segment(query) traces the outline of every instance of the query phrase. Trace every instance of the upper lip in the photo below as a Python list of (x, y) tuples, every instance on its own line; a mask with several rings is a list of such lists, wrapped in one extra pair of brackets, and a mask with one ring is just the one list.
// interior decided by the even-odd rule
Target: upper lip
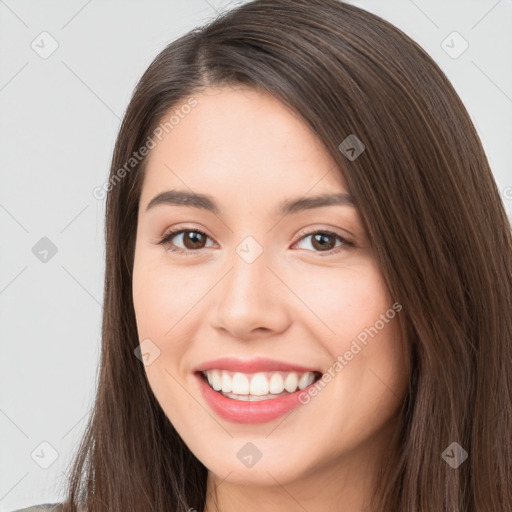
[(231, 357), (224, 357), (213, 360), (204, 362), (195, 369), (196, 373), (212, 369), (221, 369), (231, 371), (246, 373), (250, 373), (270, 371), (286, 371), (309, 372), (319, 372), (318, 369), (307, 367), (300, 365), (283, 361), (275, 360), (267, 358), (242, 359)]

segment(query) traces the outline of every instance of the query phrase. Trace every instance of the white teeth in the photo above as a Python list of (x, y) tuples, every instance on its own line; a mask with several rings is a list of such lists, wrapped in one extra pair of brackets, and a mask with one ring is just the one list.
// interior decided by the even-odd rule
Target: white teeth
[(217, 391), (221, 390), (222, 387), (220, 374), (218, 370), (213, 370), (211, 373), (211, 377), (209, 374), (209, 382), (213, 389)]
[(249, 378), (244, 374), (238, 372), (234, 374), (232, 381), (232, 392), (235, 394), (249, 394)]
[(278, 373), (274, 373), (270, 379), (269, 388), (270, 393), (274, 394), (278, 394), (283, 392), (284, 388), (284, 382), (282, 376)]
[(314, 382), (314, 374), (310, 372), (307, 372), (302, 375), (299, 380), (298, 385), (299, 389), (302, 390), (310, 385)]
[(286, 377), (284, 383), (285, 390), (291, 393), (295, 391), (296, 391), (298, 383), (298, 377), (296, 373), (294, 372), (290, 372)]
[[(226, 393), (222, 392), (223, 395), (229, 398), (242, 401), (260, 401), (277, 398), (282, 395), (275, 395), (269, 394), (262, 396), (258, 396), (250, 394), (246, 395), (239, 395), (231, 393)], [(282, 393), (285, 394), (289, 394), (287, 393)]]
[(253, 376), (250, 383), (250, 393), (248, 394), (259, 396), (267, 395), (269, 392), (269, 383), (267, 379), (263, 373), (258, 373)]
[(221, 388), (223, 392), (231, 392), (232, 390), (232, 379), (229, 374), (225, 373), (227, 372), (222, 372), (222, 386)]
[(310, 385), (315, 381), (315, 374), (312, 372), (296, 373), (298, 372), (261, 372), (253, 374), (246, 374), (239, 372), (232, 372), (224, 370), (212, 369), (203, 372), (207, 378), (208, 382), (213, 389), (227, 395), (241, 395), (259, 397), (266, 397), (275, 398), (269, 395), (277, 395), (291, 393), (304, 389)]

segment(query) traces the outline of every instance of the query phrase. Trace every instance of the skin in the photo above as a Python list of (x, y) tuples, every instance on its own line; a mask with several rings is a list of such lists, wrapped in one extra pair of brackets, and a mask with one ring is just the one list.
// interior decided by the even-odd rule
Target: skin
[[(337, 192), (350, 192), (330, 155), (307, 125), (270, 94), (245, 88), (224, 87), (194, 95), (199, 104), (151, 150), (140, 197), (133, 278), (133, 298), (140, 341), (149, 338), (160, 350), (160, 356), (144, 368), (152, 389), (167, 416), (189, 448), (209, 470), (206, 511), (214, 512), (213, 491), (216, 486), (219, 511), (304, 511), (366, 511), (376, 464), (385, 457), (407, 387), (406, 367), (397, 317), (388, 322), (310, 401), (277, 420), (260, 424), (236, 424), (219, 418), (203, 399), (192, 370), (201, 363), (221, 356), (268, 357), (327, 371), (358, 335), (392, 308), (393, 302), (372, 253), (371, 245), (356, 208), (348, 205), (326, 206), (281, 217), (272, 212), (283, 199)], [(183, 205), (160, 205), (146, 211), (146, 206), (157, 193), (175, 188), (210, 194), (219, 205), (220, 215)], [(209, 236), (197, 249), (180, 233), (171, 241), (189, 255), (176, 253), (157, 243), (174, 227), (202, 230)], [(255, 238), (264, 252), (249, 265), (235, 251), (248, 234)], [(329, 230), (355, 243), (356, 247), (341, 245), (339, 238), (329, 238), (326, 249), (315, 247), (311, 231)], [(247, 469), (235, 455), (249, 441), (263, 454), (261, 460)]]

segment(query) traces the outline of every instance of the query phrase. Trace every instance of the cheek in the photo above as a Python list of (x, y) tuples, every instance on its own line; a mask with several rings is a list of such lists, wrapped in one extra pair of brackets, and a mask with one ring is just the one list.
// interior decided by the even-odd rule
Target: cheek
[(319, 340), (338, 340), (341, 350), (344, 346), (345, 342), (356, 337), (366, 328), (375, 324), (392, 306), (392, 300), (388, 293), (387, 287), (376, 267), (370, 260), (360, 264), (346, 267), (323, 269), (314, 275), (304, 272), (300, 279), (295, 278), (296, 293), (311, 312), (311, 317), (319, 326), (316, 332)]
[[(400, 307), (394, 303), (380, 274), (374, 265), (341, 269), (335, 280), (330, 276), (329, 280), (315, 280), (315, 285), (311, 284), (311, 276), (304, 278), (304, 289), (308, 286), (309, 307), (318, 314), (321, 322), (314, 318), (309, 324), (314, 329), (315, 337), (329, 355), (331, 363), (324, 372), (323, 383), (318, 386), (318, 394), (311, 396), (312, 403), (324, 420), (319, 435), (330, 439), (333, 447), (347, 448), (348, 443), (357, 443), (369, 438), (395, 415), (407, 391), (407, 380), (398, 319)], [(331, 425), (338, 425), (334, 432)]]
[(139, 336), (148, 337), (165, 338), (166, 332), (168, 336), (178, 318), (182, 316), (191, 292), (193, 292), (189, 279), (178, 270), (169, 268), (141, 257), (135, 262), (133, 280), (133, 300)]
[[(383, 385), (379, 378), (391, 386), (400, 389), (404, 386), (402, 380), (405, 362), (402, 351), (400, 328), (398, 320), (400, 306), (395, 304), (379, 271), (373, 263), (342, 268), (336, 271), (332, 270), (323, 277), (319, 272), (314, 280), (310, 274), (296, 283), (301, 297), (307, 298), (306, 305), (316, 315), (307, 315), (312, 320), (305, 320), (305, 325), (313, 331), (313, 335), (329, 355), (332, 362), (331, 369), (332, 381), (340, 394), (345, 395), (348, 387), (352, 389), (358, 386), (361, 391), (366, 390), (365, 401), (372, 392), (380, 389)], [(345, 376), (341, 379), (336, 378), (341, 374)]]
[(139, 341), (149, 339), (158, 349), (153, 348), (151, 344), (145, 346), (159, 351), (150, 364), (144, 366), (151, 387), (162, 408), (173, 424), (179, 425), (182, 417), (187, 417), (185, 405), (190, 398), (179, 382), (183, 380), (183, 356), (187, 350), (190, 334), (187, 330), (187, 312), (197, 300), (190, 297), (190, 293), (196, 296), (192, 283), (188, 277), (175, 268), (171, 269), (148, 258), (139, 257), (134, 266), (133, 281), (133, 298)]

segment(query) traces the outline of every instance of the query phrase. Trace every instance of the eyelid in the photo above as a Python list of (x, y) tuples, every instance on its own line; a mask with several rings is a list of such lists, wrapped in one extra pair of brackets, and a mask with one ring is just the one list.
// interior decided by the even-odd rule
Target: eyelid
[(202, 233), (210, 239), (214, 240), (214, 238), (209, 234), (208, 230), (202, 227), (192, 226), (186, 223), (174, 225), (165, 229), (162, 235), (159, 235), (157, 238), (158, 242), (156, 243), (158, 244), (169, 235), (172, 233), (175, 235), (179, 234), (179, 232), (185, 231), (198, 232)]
[(320, 232), (331, 233), (339, 237), (348, 242), (354, 243), (355, 236), (345, 230), (348, 236), (340, 233), (341, 229), (334, 227), (325, 227), (325, 225), (316, 226), (309, 226), (300, 230), (295, 236), (296, 240), (294, 244), (298, 242), (303, 236), (310, 235)]
[[(212, 236), (209, 235), (206, 230), (200, 228), (188, 226), (177, 225), (173, 227), (166, 230), (156, 243), (156, 245), (161, 245), (165, 247), (171, 244), (171, 241), (166, 241), (167, 239), (176, 237), (184, 232), (197, 232), (203, 235), (216, 243)], [(186, 255), (194, 255), (195, 252), (200, 252), (200, 249), (194, 251), (194, 250), (183, 249), (178, 247), (179, 248), (167, 249), (173, 252), (180, 253), (186, 253)]]
[(334, 257), (344, 250), (357, 248), (355, 242), (350, 238), (339, 233), (338, 230), (333, 228), (309, 227), (302, 230), (297, 234), (296, 241), (291, 245), (294, 247), (303, 240), (309, 237), (312, 237), (317, 234), (326, 234), (335, 237), (341, 241), (341, 245), (335, 247), (326, 251), (321, 251), (307, 250), (306, 252), (315, 254), (321, 257)]

